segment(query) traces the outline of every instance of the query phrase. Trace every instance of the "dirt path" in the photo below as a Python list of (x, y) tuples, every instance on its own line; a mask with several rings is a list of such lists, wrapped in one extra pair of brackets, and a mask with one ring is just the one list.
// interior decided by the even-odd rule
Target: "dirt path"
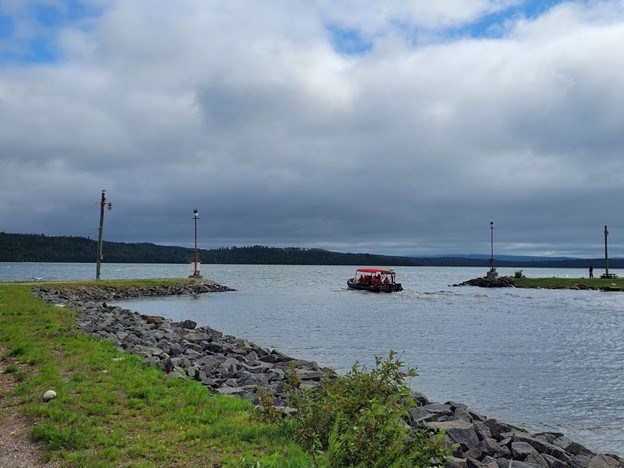
[[(44, 447), (42, 443), (36, 443), (31, 441), (28, 435), (30, 430), (31, 424), (29, 420), (21, 414), (16, 398), (11, 394), (16, 385), (15, 372), (4, 372), (8, 366), (22, 367), (20, 363), (11, 358), (0, 360), (0, 467), (13, 468), (54, 467), (59, 465), (44, 463)], [(0, 346), (0, 357), (8, 351)]]

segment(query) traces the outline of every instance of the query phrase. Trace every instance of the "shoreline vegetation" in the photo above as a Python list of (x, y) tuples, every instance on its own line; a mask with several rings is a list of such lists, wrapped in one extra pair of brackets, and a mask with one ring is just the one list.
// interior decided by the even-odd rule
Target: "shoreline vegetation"
[[(391, 266), (396, 267), (408, 266), (467, 267), (487, 267), (490, 261), (489, 257), (469, 255), (417, 256), (413, 255), (403, 256), (379, 255), (367, 253), (344, 253), (315, 248), (281, 247), (255, 246), (225, 247), (213, 249), (199, 249), (198, 253), (203, 264), (301, 265)], [(90, 238), (74, 236), (47, 236), (43, 234), (20, 234), (0, 232), (0, 262), (93, 263), (97, 246), (96, 241)], [(151, 243), (132, 243), (103, 241), (103, 246), (105, 263), (130, 263), (189, 264), (194, 253), (193, 249), (184, 247), (159, 245)], [(544, 257), (502, 256), (495, 261), (499, 267), (562, 268), (586, 268), (603, 264), (604, 259), (595, 258), (591, 259), (559, 257)], [(613, 269), (624, 268), (624, 259), (614, 257), (609, 263)]]
[[(351, 375), (320, 378), (313, 371), (283, 372), (278, 389), (295, 396), (287, 402), (300, 405), (295, 408), (283, 407), (277, 413), (269, 394), (258, 393), (260, 412), (249, 398), (238, 398), (205, 389), (216, 382), (206, 374), (206, 381), (181, 377), (185, 365), (191, 368), (193, 356), (203, 359), (196, 350), (203, 348), (211, 359), (224, 359), (216, 347), (227, 347), (229, 354), (222, 363), (214, 362), (201, 368), (204, 373), (227, 362), (227, 372), (240, 373), (244, 364), (234, 364), (232, 356), (264, 352), (252, 344), (187, 321), (175, 323), (160, 317), (142, 315), (103, 303), (117, 298), (227, 291), (227, 287), (205, 280), (174, 279), (170, 280), (117, 280), (96, 282), (0, 283), (0, 366), (2, 377), (14, 379), (12, 390), (0, 394), (0, 409), (10, 405), (31, 420), (30, 440), (45, 444), (45, 460), (61, 466), (110, 465), (173, 466), (284, 466), (289, 467), (371, 465), (376, 456), (391, 456), (411, 466), (443, 466), (451, 468), (474, 466), (546, 466), (610, 467), (624, 466), (624, 460), (616, 455), (597, 454), (559, 433), (535, 433), (479, 415), (460, 403), (434, 403), (418, 392), (409, 392), (402, 379), (416, 374), (409, 368), (406, 373), (393, 353), (369, 372), (354, 365)], [(120, 317), (129, 313), (139, 326), (118, 330), (116, 339), (134, 337), (137, 346), (119, 346), (108, 339), (92, 339)], [(179, 341), (168, 345), (186, 347), (180, 355), (165, 357), (160, 351), (136, 353), (154, 336), (174, 341), (179, 334)], [(278, 369), (283, 363), (296, 367), (298, 362), (274, 350), (258, 365), (279, 375)], [(337, 408), (347, 411), (326, 427), (325, 416)], [(89, 310), (95, 314), (89, 326), (97, 328), (87, 332), (82, 327)], [(382, 398), (368, 408), (366, 403), (382, 389)], [(46, 391), (55, 390), (54, 398), (44, 402)], [(209, 333), (218, 338), (209, 341), (199, 336)], [(317, 429), (326, 431), (325, 440), (318, 435)], [(365, 463), (351, 457), (367, 456)], [(442, 462), (449, 449), (454, 455)], [(411, 401), (418, 402), (418, 406), (403, 405)], [(408, 424), (396, 424), (399, 416)]]

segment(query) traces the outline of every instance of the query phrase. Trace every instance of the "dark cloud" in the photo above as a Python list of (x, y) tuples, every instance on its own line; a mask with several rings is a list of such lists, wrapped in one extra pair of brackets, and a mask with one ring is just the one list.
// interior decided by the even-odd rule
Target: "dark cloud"
[[(299, 2), (271, 6), (257, 2), (163, 3), (156, 9), (148, 2), (97, 1), (88, 18), (45, 34), (54, 38), (64, 60), (36, 64), (0, 62), (0, 231), (97, 236), (99, 190), (105, 189), (114, 209), (106, 214), (105, 239), (190, 245), (193, 209), (200, 209), (200, 240), (205, 247), (255, 244), (318, 247), (347, 251), (406, 254), (471, 253), (489, 251), (489, 221), (496, 222), (497, 249), (506, 254), (600, 255), (604, 224), (610, 225), (613, 256), (624, 249), (617, 209), (623, 194), (622, 133), (624, 84), (621, 79), (624, 60), (617, 47), (624, 39), (624, 12), (618, 2), (585, 3), (564, 2), (528, 20), (517, 14), (515, 1), (508, 4), (515, 16), (504, 18), (505, 6), (498, 1), (430, 2), (430, 6), (405, 6), (405, 2), (372, 2), (367, 9), (361, 3)], [(458, 36), (459, 29), (493, 13), (504, 19), (496, 38)], [(371, 46), (355, 53), (342, 54), (329, 25), (367, 39)], [(17, 23), (27, 24), (27, 14)]]

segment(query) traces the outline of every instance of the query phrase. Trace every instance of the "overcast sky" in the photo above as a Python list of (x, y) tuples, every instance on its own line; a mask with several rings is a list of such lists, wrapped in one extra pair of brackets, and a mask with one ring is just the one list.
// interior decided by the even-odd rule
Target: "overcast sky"
[(620, 1), (424, 0), (178, 0), (0, 0), (0, 231), (96, 237), (102, 188), (114, 208), (105, 214), (105, 240), (193, 245), (193, 209), (199, 209), (199, 244), (205, 248), (251, 245), (317, 247), (340, 251), (403, 254), (489, 253), (490, 221), (494, 222), (495, 250), (497, 254), (603, 256), (605, 224), (609, 226), (609, 256), (624, 256), (624, 3)]

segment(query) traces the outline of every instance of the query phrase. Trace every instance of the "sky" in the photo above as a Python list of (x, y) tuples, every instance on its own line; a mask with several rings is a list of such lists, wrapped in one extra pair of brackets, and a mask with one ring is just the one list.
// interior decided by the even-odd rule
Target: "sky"
[(597, 257), (604, 255), (604, 229), (608, 224), (610, 257), (624, 257), (624, 222), (620, 208), (624, 199), (624, 1), (417, 0), (0, 0), (0, 232), (97, 237), (101, 190), (113, 207), (104, 214), (104, 240), (191, 246), (194, 240), (193, 209), (199, 210), (198, 243), (201, 248), (254, 245), (285, 246), (396, 255), (489, 254), (492, 221), (496, 254)]

